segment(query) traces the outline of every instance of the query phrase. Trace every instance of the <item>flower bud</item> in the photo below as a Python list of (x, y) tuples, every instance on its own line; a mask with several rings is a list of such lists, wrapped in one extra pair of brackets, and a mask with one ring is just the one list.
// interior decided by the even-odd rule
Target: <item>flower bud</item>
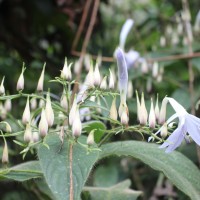
[(152, 68), (152, 77), (155, 78), (158, 76), (158, 69), (159, 65), (158, 67), (158, 62), (154, 62)]
[(127, 106), (123, 106), (122, 111), (121, 118), (121, 122), (123, 125), (127, 125), (129, 120), (128, 113), (128, 107)]
[(30, 101), (30, 104), (31, 110), (35, 110), (37, 107), (37, 102), (36, 98), (33, 97)]
[(16, 86), (17, 91), (23, 90), (24, 88), (24, 72), (26, 68), (24, 66), (26, 65), (23, 63), (22, 71), (20, 75), (17, 83), (17, 88)]
[(72, 63), (69, 64), (69, 67), (67, 63), (67, 58), (65, 58), (65, 61), (63, 69), (61, 72), (61, 78), (62, 78), (69, 81), (72, 79), (71, 67)]
[(166, 108), (168, 100), (167, 98), (164, 98), (161, 105), (161, 109), (160, 110), (158, 123), (160, 124), (164, 124), (164, 123), (166, 120)]
[(81, 134), (82, 130), (82, 126), (80, 118), (79, 109), (78, 105), (76, 108), (75, 115), (75, 117), (73, 121), (72, 128), (72, 133), (74, 137), (79, 137)]
[(106, 90), (107, 88), (107, 76), (105, 76), (102, 81), (100, 85), (100, 87), (102, 90)]
[(129, 81), (128, 84), (128, 91), (127, 96), (128, 98), (132, 98), (133, 94), (133, 86), (132, 81)]
[(45, 104), (45, 101), (42, 99), (40, 99), (39, 104), (39, 108), (43, 108)]
[(30, 110), (29, 101), (29, 97), (27, 97), (27, 100), (25, 108), (23, 114), (22, 119), (22, 123), (25, 125), (30, 122), (31, 117)]
[(39, 133), (35, 131), (32, 133), (32, 141), (35, 143), (39, 141)]
[(45, 109), (46, 119), (49, 127), (51, 127), (53, 125), (54, 121), (54, 114), (51, 103), (50, 94), (48, 91), (46, 98), (46, 105)]
[(77, 75), (80, 71), (80, 66), (81, 68), (80, 61), (81, 60), (79, 60), (75, 62), (74, 67), (74, 73)]
[(145, 104), (144, 98), (144, 94), (142, 92), (141, 99), (140, 112), (139, 110), (140, 114), (140, 124), (142, 125), (146, 125), (147, 123), (148, 114), (147, 111)]
[(46, 136), (48, 132), (48, 125), (46, 117), (44, 108), (42, 109), (41, 118), (39, 124), (39, 131), (40, 135), (42, 138)]
[(149, 120), (149, 127), (152, 129), (154, 129), (156, 124), (156, 121), (154, 107), (152, 97), (151, 99), (151, 104), (149, 116), (148, 122)]
[(167, 123), (164, 123), (161, 129), (161, 130), (160, 134), (163, 139), (166, 138), (167, 134), (168, 134)]
[(12, 107), (11, 99), (6, 99), (4, 106), (4, 107), (7, 112), (11, 111)]
[(144, 74), (148, 73), (149, 67), (148, 69), (148, 64), (146, 60), (147, 59), (142, 59), (141, 68), (141, 72)]
[(68, 107), (68, 103), (65, 91), (63, 91), (60, 101), (60, 103), (61, 107), (67, 111)]
[(26, 127), (24, 134), (24, 141), (28, 143), (32, 141), (32, 132), (31, 127), (29, 123), (28, 124), (27, 122)]
[(111, 70), (109, 69), (110, 74), (109, 79), (109, 89), (114, 89), (115, 86), (114, 81), (113, 75)]
[(44, 75), (46, 63), (44, 63), (42, 72), (41, 73), (40, 77), (38, 81), (37, 90), (38, 92), (42, 92), (43, 90), (44, 79)]
[(141, 107), (139, 98), (137, 90), (136, 89), (136, 94), (137, 108), (137, 119), (140, 123), (140, 118), (141, 118), (140, 114), (141, 116), (140, 110), (141, 108), (139, 107)]
[(5, 93), (4, 81), (5, 77), (3, 77), (0, 87), (0, 95), (4, 95)]
[(6, 126), (6, 133), (11, 133), (12, 131), (12, 129), (9, 123), (5, 121), (4, 122)]
[(74, 99), (69, 115), (69, 125), (72, 125), (74, 120), (75, 120), (77, 107), (76, 97), (75, 95)]
[(86, 77), (85, 84), (89, 87), (94, 87), (94, 76), (93, 65), (91, 62), (89, 71)]
[(110, 118), (113, 120), (117, 120), (117, 114), (116, 101), (116, 97), (114, 97), (112, 103), (110, 110)]
[(99, 66), (98, 63), (96, 63), (94, 73), (94, 86), (99, 86), (101, 82), (101, 78), (99, 70)]
[(155, 109), (155, 115), (157, 122), (159, 119), (159, 115), (160, 111), (159, 111), (158, 98), (158, 93), (157, 96)]
[(2, 103), (1, 101), (0, 104), (0, 115), (2, 120), (6, 119), (7, 115), (7, 112), (5, 108)]
[(9, 163), (8, 150), (8, 148), (6, 140), (4, 140), (5, 144), (4, 145), (2, 159), (2, 163), (5, 164)]
[(95, 130), (94, 130), (90, 131), (90, 132), (87, 138), (87, 144), (89, 145), (93, 145), (95, 143), (94, 138), (94, 134)]

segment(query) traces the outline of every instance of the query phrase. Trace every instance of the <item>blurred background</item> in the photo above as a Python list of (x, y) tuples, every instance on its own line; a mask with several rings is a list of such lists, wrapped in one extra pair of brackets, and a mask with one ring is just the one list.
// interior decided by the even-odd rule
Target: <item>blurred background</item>
[[(21, 71), (23, 61), (26, 67), (25, 76), (25, 91), (30, 93), (35, 91), (44, 62), (46, 62), (45, 84), (46, 90), (50, 87), (52, 92), (61, 95), (62, 88), (48, 81), (60, 75), (60, 71), (63, 67), (65, 58), (74, 63), (79, 60), (79, 56), (84, 52), (96, 61), (96, 57), (101, 54), (101, 74), (108, 74), (108, 68), (117, 69), (113, 56), (115, 50), (119, 43), (120, 32), (125, 21), (129, 18), (134, 19), (134, 24), (127, 37), (124, 49), (127, 53), (131, 49), (138, 53), (140, 59), (134, 61), (129, 70), (129, 77), (132, 87), (132, 92), (136, 89), (145, 93), (147, 108), (150, 104), (150, 97), (156, 98), (156, 93), (160, 94), (160, 102), (165, 95), (173, 97), (181, 103), (188, 110), (199, 115), (198, 102), (200, 95), (200, 36), (200, 4), (199, 0), (182, 1), (166, 0), (161, 1), (156, 0), (80, 0), (0, 0), (0, 80), (5, 76), (5, 88), (11, 94), (16, 93), (16, 83)], [(164, 177), (139, 161), (128, 158), (110, 158), (103, 161), (96, 166), (90, 182), (97, 186), (110, 186), (129, 177), (132, 181), (132, 188), (144, 191), (144, 195), (140, 198), (145, 200), (170, 199), (188, 199), (185, 195), (171, 185)], [(43, 181), (38, 180), (21, 184), (13, 182), (0, 182), (0, 199), (4, 200), (33, 199), (51, 199), (48, 189)], [(184, 147), (179, 149), (197, 164), (196, 148), (194, 144)], [(136, 104), (134, 94), (130, 92), (130, 97), (128, 102), (132, 122), (136, 122)], [(15, 117), (20, 118), (25, 102), (14, 103)], [(13, 157), (11, 161), (11, 165), (22, 162), (22, 158), (13, 151)], [(87, 72), (87, 59), (84, 58), (82, 78)], [(124, 136), (124, 138), (117, 138), (113, 140), (124, 139), (135, 139), (134, 136)], [(158, 180), (162, 180), (159, 188), (155, 187)], [(86, 40), (85, 38), (91, 28), (91, 34)], [(94, 9), (97, 9), (97, 15), (93, 17)], [(33, 159), (36, 157), (29, 155), (27, 159)], [(144, 59), (147, 65), (144, 67)], [(83, 49), (85, 43), (87, 48)], [(18, 148), (13, 145), (14, 150)], [(85, 23), (82, 22), (85, 17)], [(93, 19), (93, 25), (90, 24)], [(170, 115), (172, 111), (167, 114)]]

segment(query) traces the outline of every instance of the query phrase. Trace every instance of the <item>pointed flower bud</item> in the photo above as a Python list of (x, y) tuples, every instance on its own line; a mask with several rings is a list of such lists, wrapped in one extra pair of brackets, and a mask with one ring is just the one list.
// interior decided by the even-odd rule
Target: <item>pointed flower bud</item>
[(24, 134), (24, 141), (28, 143), (32, 141), (32, 130), (30, 124), (28, 124), (30, 123), (26, 124), (26, 128)]
[(166, 120), (166, 110), (167, 102), (168, 102), (167, 98), (164, 98), (161, 105), (161, 109), (160, 110), (158, 123), (160, 124), (164, 124), (164, 123)]
[(100, 87), (102, 90), (106, 90), (107, 88), (107, 76), (105, 76), (102, 81), (100, 85)]
[(61, 72), (61, 78), (62, 78), (69, 81), (72, 79), (71, 67), (72, 63), (69, 64), (69, 67), (67, 63), (67, 58), (65, 58), (65, 61), (63, 69)]
[(141, 115), (140, 110), (141, 110), (141, 106), (138, 94), (137, 90), (136, 89), (136, 94), (137, 108), (137, 120), (140, 122)]
[(65, 90), (64, 90), (61, 97), (60, 102), (61, 107), (65, 109), (67, 112), (68, 107), (68, 103), (66, 95)]
[(116, 97), (114, 97), (112, 103), (110, 110), (110, 117), (111, 119), (116, 121), (117, 119), (117, 114), (116, 101)]
[(4, 95), (5, 93), (4, 81), (5, 77), (3, 77), (0, 87), (0, 95)]
[(35, 143), (39, 141), (39, 133), (35, 131), (32, 133), (32, 141)]
[(42, 72), (41, 73), (40, 77), (38, 81), (37, 90), (38, 92), (42, 92), (43, 90), (44, 79), (44, 75), (46, 63), (44, 63)]
[(120, 93), (120, 97), (123, 104), (125, 104), (126, 100), (127, 91), (128, 81), (128, 76), (127, 67), (124, 54), (123, 50), (121, 48), (117, 48), (116, 53), (115, 51), (116, 60), (117, 58), (118, 72), (119, 87)]
[(4, 107), (7, 112), (11, 111), (12, 107), (11, 99), (6, 99), (4, 106)]
[(154, 108), (153, 101), (151, 97), (151, 104), (149, 116), (148, 122), (149, 120), (149, 127), (152, 129), (154, 129), (156, 124), (156, 120)]
[(53, 125), (54, 121), (54, 114), (51, 103), (50, 93), (48, 91), (46, 98), (46, 103), (45, 112), (48, 125), (50, 127)]
[(162, 127), (161, 130), (160, 134), (163, 139), (166, 138), (167, 134), (168, 134), (167, 123), (165, 122)]
[(110, 74), (109, 79), (109, 87), (110, 89), (114, 89), (115, 83), (114, 85), (114, 80), (113, 75), (111, 70), (109, 69)]
[(132, 81), (129, 81), (128, 84), (128, 91), (127, 96), (128, 98), (132, 98), (133, 94), (133, 86)]
[(76, 97), (75, 95), (74, 99), (69, 115), (69, 125), (72, 125), (74, 120), (75, 120), (77, 107), (77, 102)]
[(89, 145), (93, 145), (95, 143), (94, 138), (94, 134), (95, 130), (94, 130), (90, 131), (90, 132), (87, 138), (87, 144)]
[(32, 98), (30, 101), (30, 104), (31, 110), (35, 110), (37, 107), (37, 102), (36, 98)]
[(4, 145), (2, 159), (2, 163), (5, 164), (9, 163), (8, 149), (7, 143), (5, 139), (4, 142), (5, 144)]
[(29, 97), (28, 95), (26, 104), (23, 114), (22, 119), (22, 123), (25, 125), (30, 122), (31, 118), (30, 110), (29, 101)]
[(98, 63), (96, 63), (94, 73), (94, 86), (99, 86), (101, 82), (101, 78), (99, 70), (99, 66)]
[(42, 138), (46, 136), (48, 132), (48, 123), (46, 117), (44, 108), (42, 109), (41, 118), (39, 124), (39, 131), (40, 135)]
[(85, 84), (89, 87), (94, 87), (94, 75), (93, 66), (92, 62), (91, 62), (89, 71), (86, 77), (86, 79)]
[(24, 72), (26, 68), (25, 69), (25, 64), (23, 63), (22, 71), (20, 75), (17, 83), (17, 88), (16, 86), (17, 91), (23, 90), (24, 88)]
[(4, 122), (6, 126), (6, 133), (11, 133), (12, 131), (12, 129), (9, 123), (5, 121)]
[(76, 109), (75, 113), (75, 117), (73, 121), (72, 128), (72, 133), (74, 137), (79, 137), (81, 134), (82, 130), (82, 126), (79, 112), (79, 106), (77, 106)]
[(45, 101), (41, 98), (39, 102), (39, 108), (43, 108), (45, 104)]
[(155, 109), (155, 116), (158, 123), (159, 118), (160, 110), (159, 111), (158, 98), (158, 93), (157, 96)]
[(128, 107), (125, 105), (123, 105), (122, 110), (121, 118), (121, 122), (123, 125), (127, 125), (129, 120), (128, 113)]
[(140, 114), (140, 124), (142, 125), (146, 125), (147, 124), (147, 120), (148, 116), (147, 110), (145, 104), (144, 95), (142, 92), (141, 99), (140, 112), (139, 110)]

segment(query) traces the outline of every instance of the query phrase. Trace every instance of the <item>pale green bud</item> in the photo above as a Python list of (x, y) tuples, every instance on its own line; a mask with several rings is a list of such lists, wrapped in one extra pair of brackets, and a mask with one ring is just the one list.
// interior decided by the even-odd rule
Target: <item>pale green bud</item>
[(4, 145), (2, 157), (2, 163), (5, 164), (9, 163), (9, 157), (8, 152), (8, 148), (6, 140), (4, 140), (5, 144)]
[(3, 77), (0, 87), (0, 95), (4, 95), (5, 93), (4, 81), (5, 77)]
[(79, 107), (77, 106), (76, 108), (75, 117), (73, 121), (72, 128), (72, 133), (74, 137), (79, 137), (81, 135), (82, 129), (82, 125), (79, 112)]
[(49, 127), (51, 127), (53, 125), (54, 121), (54, 113), (52, 108), (50, 96), (49, 92), (48, 91), (46, 98), (46, 105), (45, 109), (46, 119)]
[(94, 86), (99, 86), (101, 82), (101, 78), (99, 70), (99, 66), (98, 63), (96, 63), (94, 73)]
[(48, 123), (46, 118), (45, 111), (46, 110), (42, 109), (41, 118), (39, 124), (39, 132), (41, 137), (45, 137), (47, 135), (48, 131)]
[(28, 124), (30, 123), (26, 124), (26, 128), (24, 134), (24, 141), (28, 143), (32, 141), (32, 130), (30, 124)]
[(95, 130), (94, 130), (90, 131), (90, 132), (87, 138), (87, 144), (89, 145), (93, 145), (95, 143), (94, 138), (94, 134)]
[(107, 88), (107, 76), (105, 76), (102, 81), (100, 85), (100, 87), (102, 90), (106, 90)]
[(25, 108), (23, 114), (22, 119), (22, 123), (25, 125), (30, 122), (31, 118), (30, 110), (29, 101), (29, 97), (27, 97), (27, 100)]
[(46, 63), (44, 63), (42, 72), (41, 73), (39, 80), (38, 79), (37, 91), (41, 92), (42, 91), (43, 91), (44, 77), (44, 75)]
[(112, 104), (110, 110), (110, 118), (113, 120), (117, 120), (117, 113), (116, 102), (116, 98), (117, 97), (113, 98)]

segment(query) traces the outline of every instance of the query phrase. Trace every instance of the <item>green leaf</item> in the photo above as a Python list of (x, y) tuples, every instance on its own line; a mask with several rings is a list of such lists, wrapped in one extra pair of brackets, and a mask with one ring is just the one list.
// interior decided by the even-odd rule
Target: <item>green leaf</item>
[(130, 180), (126, 180), (124, 181), (119, 183), (111, 187), (84, 187), (84, 191), (88, 191), (90, 193), (91, 197), (92, 200), (100, 200), (104, 199), (109, 200), (136, 200), (138, 196), (142, 194), (143, 193), (139, 191), (135, 191), (130, 189), (129, 188), (131, 184)]
[[(61, 150), (59, 151), (61, 144), (58, 135), (54, 134), (55, 135), (48, 135), (45, 139), (45, 143), (49, 145), (49, 150), (41, 144), (39, 148), (38, 154), (42, 170), (44, 174), (47, 183), (49, 187), (55, 196), (59, 200), (65, 200), (70, 199), (70, 186), (74, 187), (73, 188), (73, 195), (76, 200), (80, 199), (80, 195), (83, 187), (94, 164), (97, 160), (100, 151), (93, 151), (88, 154), (86, 147), (83, 146), (77, 143), (73, 143), (73, 148), (71, 148), (72, 143), (71, 145), (70, 141), (65, 141), (63, 146)], [(71, 185), (70, 174), (70, 166), (72, 166), (73, 181), (73, 185)], [(86, 143), (86, 137), (81, 137), (78, 141), (82, 143)], [(70, 156), (70, 152), (72, 152), (72, 162)]]
[(90, 131), (95, 130), (94, 133), (95, 142), (98, 143), (104, 134), (104, 133), (106, 129), (106, 128), (105, 124), (100, 121), (89, 121), (91, 122), (87, 122), (83, 123), (84, 129), (89, 135)]
[(112, 155), (123, 156), (130, 156), (138, 159), (142, 161), (154, 169), (163, 172), (174, 185), (186, 194), (193, 200), (199, 200), (200, 194), (200, 173), (198, 168), (186, 157), (180, 153), (175, 151), (169, 154), (165, 154), (164, 150), (158, 149), (158, 145), (144, 142), (134, 141), (127, 141), (125, 142), (115, 142), (110, 144), (106, 144), (102, 146), (102, 150), (100, 153), (100, 158), (108, 157)]
[(11, 179), (17, 181), (26, 181), (35, 178), (40, 178), (44, 175), (43, 174), (41, 170), (40, 165), (38, 161), (30, 161), (28, 162), (14, 166), (14, 167), (6, 169), (1, 169), (0, 172), (0, 179)]

